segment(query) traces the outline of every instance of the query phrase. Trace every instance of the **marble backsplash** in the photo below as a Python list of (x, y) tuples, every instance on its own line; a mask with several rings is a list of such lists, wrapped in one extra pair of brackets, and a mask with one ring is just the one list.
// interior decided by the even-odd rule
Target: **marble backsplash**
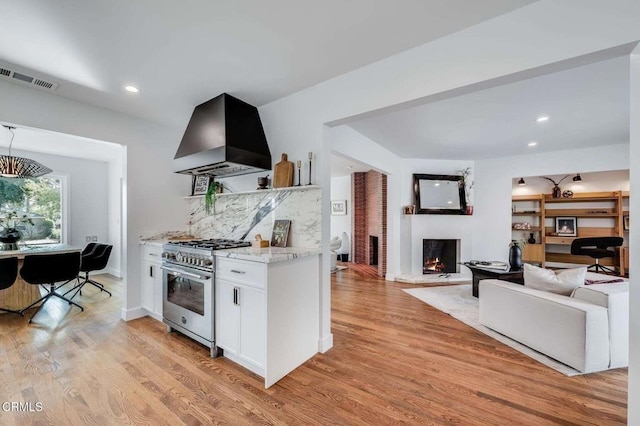
[(204, 197), (192, 197), (187, 199), (191, 216), (190, 233), (202, 238), (224, 238), (253, 240), (256, 234), (260, 234), (265, 239), (270, 240), (275, 219), (286, 219), (291, 220), (291, 224), (287, 246), (294, 247), (318, 247), (321, 242), (321, 189), (317, 187), (293, 187), (274, 190), (254, 191), (246, 193), (231, 193), (219, 194), (215, 204), (215, 212), (209, 215), (205, 212)]

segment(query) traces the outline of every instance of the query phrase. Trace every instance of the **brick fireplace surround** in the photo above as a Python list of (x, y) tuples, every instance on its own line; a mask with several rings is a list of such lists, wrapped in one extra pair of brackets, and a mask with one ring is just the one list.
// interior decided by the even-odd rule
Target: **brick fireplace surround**
[(352, 212), (353, 246), (353, 262), (363, 264), (375, 264), (373, 257), (372, 237), (377, 237), (377, 266), (378, 276), (382, 277), (386, 276), (387, 246), (387, 175), (374, 171), (352, 173), (352, 200), (353, 208)]

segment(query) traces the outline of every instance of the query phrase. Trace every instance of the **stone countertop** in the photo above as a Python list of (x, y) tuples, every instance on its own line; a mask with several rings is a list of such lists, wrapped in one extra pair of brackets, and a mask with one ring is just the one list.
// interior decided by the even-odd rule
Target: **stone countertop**
[(161, 247), (169, 241), (170, 240), (164, 239), (158, 239), (156, 240), (140, 240), (138, 244), (141, 245), (149, 245)]
[(217, 257), (222, 257), (266, 263), (272, 263), (292, 260), (298, 258), (319, 255), (322, 251), (318, 248), (311, 248), (289, 247), (284, 248), (278, 247), (257, 248), (249, 247), (235, 248), (215, 251), (214, 254)]
[(79, 252), (83, 249), (64, 244), (51, 244), (47, 245), (38, 245), (22, 247), (18, 250), (8, 250), (0, 251), (0, 258), (17, 257), (21, 259), (26, 255), (53, 254), (59, 254), (73, 252)]

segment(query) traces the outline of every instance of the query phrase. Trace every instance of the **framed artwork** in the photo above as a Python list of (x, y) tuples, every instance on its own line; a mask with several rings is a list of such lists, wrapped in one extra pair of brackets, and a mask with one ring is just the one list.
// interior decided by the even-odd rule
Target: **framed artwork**
[(346, 205), (346, 200), (334, 200), (336, 201), (331, 201), (331, 214), (334, 215), (345, 215), (347, 214)]
[(577, 217), (555, 217), (555, 226), (556, 232), (558, 236), (577, 236)]
[(291, 220), (275, 220), (272, 233), (271, 242), (271, 247), (286, 247), (291, 223)]
[(210, 177), (203, 175), (195, 175), (192, 180), (192, 195), (205, 195), (208, 189), (210, 181)]
[(623, 215), (623, 229), (628, 231), (629, 229), (629, 215), (625, 215), (624, 217)]

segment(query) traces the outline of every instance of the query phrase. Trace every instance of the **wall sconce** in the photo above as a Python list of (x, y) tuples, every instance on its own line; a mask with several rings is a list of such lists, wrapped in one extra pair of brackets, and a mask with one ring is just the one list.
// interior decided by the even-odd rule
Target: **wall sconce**
[(518, 182), (518, 185), (521, 186), (525, 186), (526, 184), (524, 179), (522, 178), (520, 178)]
[(574, 176), (572, 180), (574, 181), (572, 182), (582, 182), (582, 179), (579, 173), (577, 173), (576, 176)]

